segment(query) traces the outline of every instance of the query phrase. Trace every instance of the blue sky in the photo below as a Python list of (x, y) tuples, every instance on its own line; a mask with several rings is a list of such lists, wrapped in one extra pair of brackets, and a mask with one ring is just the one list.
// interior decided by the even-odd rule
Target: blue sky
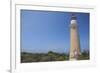
[[(68, 54), (70, 47), (70, 20), (72, 12), (64, 12), (48, 11), (31, 10), (21, 10), (21, 50), (23, 51), (37, 53), (45, 53), (49, 51), (59, 52), (61, 53), (65, 53), (67, 52)], [(75, 13), (75, 15), (77, 18), (79, 29), (80, 42), (81, 50), (88, 49), (89, 49), (89, 13)]]

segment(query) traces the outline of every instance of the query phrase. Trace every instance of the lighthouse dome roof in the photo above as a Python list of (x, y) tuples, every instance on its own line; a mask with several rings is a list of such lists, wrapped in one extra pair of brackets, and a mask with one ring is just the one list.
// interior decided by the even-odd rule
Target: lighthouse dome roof
[(71, 20), (76, 20), (77, 19), (74, 13), (73, 15), (72, 13)]

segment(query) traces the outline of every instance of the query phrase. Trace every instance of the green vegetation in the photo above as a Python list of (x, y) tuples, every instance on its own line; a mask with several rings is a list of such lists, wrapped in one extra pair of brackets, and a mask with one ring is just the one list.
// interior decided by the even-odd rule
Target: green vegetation
[(47, 53), (33, 53), (21, 52), (21, 61), (22, 63), (26, 62), (24, 63), (29, 62), (42, 62), (55, 61), (61, 61), (68, 60), (68, 55), (67, 55), (63, 53), (58, 53), (50, 51)]
[[(69, 60), (69, 56), (67, 53), (67, 55), (63, 53), (58, 53), (51, 51), (47, 52), (49, 53), (31, 53), (25, 52), (21, 52), (21, 63), (25, 63), (34, 62), (42, 62), (55, 61), (64, 61)], [(78, 60), (89, 60), (89, 51), (83, 51), (79, 57), (78, 56)]]
[(90, 58), (89, 51), (84, 50), (79, 57), (78, 60), (89, 60)]

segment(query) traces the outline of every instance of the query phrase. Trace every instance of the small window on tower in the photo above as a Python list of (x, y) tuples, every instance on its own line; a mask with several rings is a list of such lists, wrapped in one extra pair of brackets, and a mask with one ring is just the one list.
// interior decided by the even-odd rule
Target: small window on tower
[(75, 29), (77, 27), (74, 25), (72, 25), (72, 29)]

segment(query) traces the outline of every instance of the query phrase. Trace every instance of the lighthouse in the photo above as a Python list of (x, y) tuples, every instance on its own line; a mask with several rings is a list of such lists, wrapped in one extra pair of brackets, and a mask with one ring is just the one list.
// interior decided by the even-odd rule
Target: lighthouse
[(73, 14), (72, 14), (70, 22), (70, 49), (69, 60), (78, 60), (79, 55), (81, 54), (80, 47), (80, 41), (78, 28), (77, 17)]

